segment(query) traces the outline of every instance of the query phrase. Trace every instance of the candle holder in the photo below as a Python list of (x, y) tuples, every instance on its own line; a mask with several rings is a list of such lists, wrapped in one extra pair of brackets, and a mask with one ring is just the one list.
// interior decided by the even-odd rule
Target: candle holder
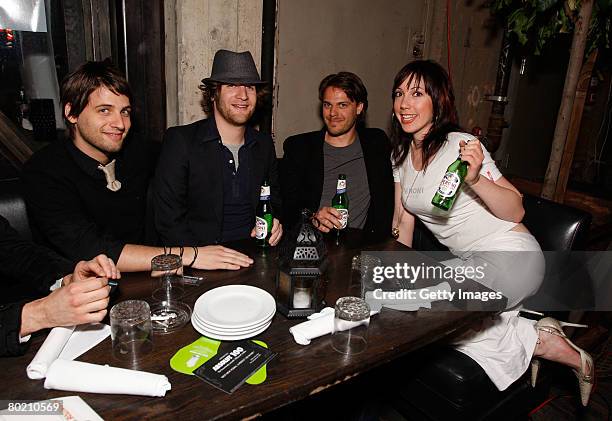
[(305, 209), (302, 213), (302, 221), (285, 236), (280, 247), (278, 272), (276, 278), (276, 301), (279, 312), (289, 318), (303, 318), (321, 310), (325, 305), (324, 297), (326, 290), (325, 270), (327, 266), (326, 249), (322, 236), (318, 230), (310, 223), (311, 213)]

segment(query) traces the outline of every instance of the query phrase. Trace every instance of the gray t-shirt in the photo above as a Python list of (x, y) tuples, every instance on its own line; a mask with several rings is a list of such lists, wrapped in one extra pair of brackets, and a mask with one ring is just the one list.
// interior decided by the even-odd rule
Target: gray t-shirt
[(337, 180), (339, 174), (345, 174), (347, 179), (347, 191), (349, 199), (349, 216), (348, 227), (362, 229), (365, 223), (370, 202), (370, 196), (367, 176), (362, 148), (358, 136), (351, 145), (344, 147), (334, 147), (325, 142), (323, 147), (324, 163), (324, 179), (320, 207), (331, 206), (331, 202), (336, 192)]
[(239, 151), (243, 144), (237, 145), (231, 144), (227, 144), (223, 143), (224, 146), (228, 148), (228, 150), (232, 153), (235, 163), (235, 167), (236, 171), (238, 171), (239, 163)]

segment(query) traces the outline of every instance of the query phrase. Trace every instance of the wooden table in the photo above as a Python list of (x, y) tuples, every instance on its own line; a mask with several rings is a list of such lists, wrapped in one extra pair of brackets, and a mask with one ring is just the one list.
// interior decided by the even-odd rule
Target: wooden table
[[(169, 360), (178, 349), (198, 339), (200, 335), (190, 324), (173, 334), (154, 336), (154, 351), (132, 368), (167, 375), (173, 387), (162, 399), (139, 396), (94, 394), (81, 393), (82, 398), (105, 419), (114, 420), (173, 419), (180, 420), (234, 418), (248, 417), (263, 413), (301, 399), (453, 334), (459, 333), (488, 313), (484, 311), (434, 311), (402, 312), (385, 309), (378, 315), (373, 317), (369, 329), (368, 349), (363, 353), (348, 357), (335, 352), (330, 345), (329, 335), (313, 340), (309, 346), (301, 346), (295, 343), (288, 329), (302, 320), (289, 320), (277, 313), (270, 328), (256, 338), (267, 343), (279, 355), (267, 366), (267, 380), (258, 386), (244, 385), (231, 395), (225, 394), (195, 377), (177, 373), (170, 368)], [(250, 242), (235, 246), (253, 257), (255, 261), (252, 267), (236, 271), (211, 271), (198, 273), (206, 277), (205, 283), (198, 287), (186, 287), (186, 302), (192, 306), (201, 294), (212, 288), (229, 284), (249, 284), (265, 289), (274, 295), (274, 283), (276, 268), (276, 250), (272, 249), (264, 254)], [(348, 232), (339, 247), (328, 241), (329, 258), (327, 302), (332, 303), (346, 292), (349, 282), (350, 258), (364, 249), (375, 250), (408, 250), (393, 240), (375, 243), (368, 242), (359, 232)], [(27, 379), (25, 369), (44, 339), (44, 335), (37, 335), (26, 356), (0, 359), (0, 371), (3, 377), (0, 399), (30, 399), (41, 400), (72, 394), (65, 391), (50, 391), (43, 388), (43, 380), (35, 381)], [(149, 298), (151, 291), (151, 283), (147, 273), (125, 274), (114, 302), (129, 298)], [(125, 367), (122, 363), (112, 358), (110, 337), (81, 357), (81, 361)]]

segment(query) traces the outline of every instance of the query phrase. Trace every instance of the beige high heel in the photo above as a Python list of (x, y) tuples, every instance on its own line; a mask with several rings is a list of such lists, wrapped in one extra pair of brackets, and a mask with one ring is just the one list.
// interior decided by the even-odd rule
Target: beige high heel
[[(587, 327), (587, 325), (570, 323), (559, 321), (553, 318), (547, 317), (538, 321), (535, 326), (536, 331), (543, 331), (561, 337), (575, 350), (580, 354), (581, 363), (579, 371), (573, 370), (578, 380), (582, 405), (587, 406), (593, 385), (594, 377), (594, 365), (592, 357), (585, 351), (574, 344), (565, 334), (562, 327)], [(537, 358), (533, 358), (531, 364), (531, 385), (535, 388), (540, 362)]]

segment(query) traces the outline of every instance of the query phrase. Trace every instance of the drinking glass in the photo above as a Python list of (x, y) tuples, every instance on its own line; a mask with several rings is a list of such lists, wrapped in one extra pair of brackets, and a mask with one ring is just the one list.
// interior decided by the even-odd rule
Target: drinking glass
[(370, 307), (363, 299), (356, 297), (349, 296), (339, 298), (336, 303), (335, 308), (333, 332), (331, 337), (332, 347), (337, 351), (343, 354), (352, 355), (363, 352), (367, 347), (367, 332), (370, 320)]
[(126, 360), (137, 361), (152, 350), (153, 346), (152, 341), (152, 329), (150, 308), (147, 302), (140, 300), (129, 300), (120, 302), (112, 307), (110, 311), (110, 316), (111, 334), (113, 354), (117, 359)]
[(182, 301), (184, 296), (184, 287), (182, 257), (172, 254), (164, 254), (153, 257), (151, 264), (151, 274), (153, 289), (152, 295), (153, 301), (151, 307), (151, 317), (154, 333), (169, 333), (178, 329), (188, 323), (191, 315), (191, 308)]
[(156, 255), (151, 262), (151, 275), (153, 282), (153, 289), (152, 298), (158, 301), (174, 301), (181, 300), (184, 295), (184, 288), (182, 260), (180, 256), (172, 254)]
[(365, 297), (365, 292), (376, 289), (377, 287), (373, 280), (374, 272), (374, 268), (382, 266), (382, 260), (376, 256), (365, 254), (360, 254), (353, 257), (351, 261), (351, 270), (349, 290), (349, 294), (363, 298)]

